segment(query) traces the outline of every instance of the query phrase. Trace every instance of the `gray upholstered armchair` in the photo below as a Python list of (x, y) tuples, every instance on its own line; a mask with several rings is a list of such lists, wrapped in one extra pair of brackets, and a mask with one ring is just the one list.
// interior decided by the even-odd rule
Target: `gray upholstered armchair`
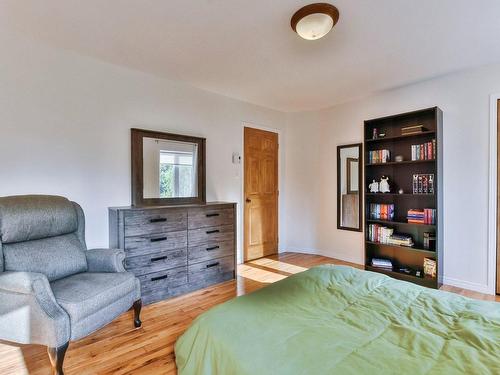
[(84, 229), (84, 213), (79, 205), (62, 197), (33, 195), (0, 198), (0, 339), (25, 344), (29, 343), (46, 345), (55, 374), (63, 374), (62, 365), (69, 341), (80, 339), (107, 324), (133, 306), (135, 327), (140, 327), (141, 323), (139, 316), (141, 307), (139, 280), (123, 268), (124, 252), (117, 249), (101, 249), (87, 250)]

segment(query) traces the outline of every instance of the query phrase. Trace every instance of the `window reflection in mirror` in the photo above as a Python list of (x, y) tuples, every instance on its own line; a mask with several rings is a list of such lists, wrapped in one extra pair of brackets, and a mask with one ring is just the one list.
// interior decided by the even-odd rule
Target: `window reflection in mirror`
[(338, 186), (337, 207), (337, 228), (356, 231), (361, 231), (361, 193), (359, 189), (361, 178), (361, 144), (338, 146), (337, 151), (337, 180)]
[(198, 194), (197, 169), (196, 171), (198, 146), (196, 143), (182, 142), (177, 141), (144, 137), (143, 140), (143, 196), (145, 199), (154, 198), (183, 198), (196, 197)]

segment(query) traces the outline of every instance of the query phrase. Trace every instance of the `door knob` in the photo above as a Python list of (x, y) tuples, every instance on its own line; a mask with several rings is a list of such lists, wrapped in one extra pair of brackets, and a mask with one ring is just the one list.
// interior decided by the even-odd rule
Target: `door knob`
[(251, 199), (247, 198), (246, 197), (246, 202), (249, 203), (251, 202)]

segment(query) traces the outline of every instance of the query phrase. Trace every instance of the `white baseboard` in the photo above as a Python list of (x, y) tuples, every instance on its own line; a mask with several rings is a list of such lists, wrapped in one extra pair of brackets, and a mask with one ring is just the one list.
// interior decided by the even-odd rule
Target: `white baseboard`
[(490, 287), (488, 286), (489, 285), (470, 282), (444, 276), (443, 279), (443, 284), (469, 290), (474, 291), (485, 294), (493, 294)]

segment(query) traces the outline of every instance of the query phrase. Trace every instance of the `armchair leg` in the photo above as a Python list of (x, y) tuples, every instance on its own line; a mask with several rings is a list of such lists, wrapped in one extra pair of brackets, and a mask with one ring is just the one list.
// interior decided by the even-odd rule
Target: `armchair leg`
[(47, 349), (49, 357), (52, 367), (52, 371), (53, 375), (64, 375), (63, 368), (63, 363), (66, 351), (70, 343), (68, 342), (58, 347), (48, 347)]
[(135, 301), (133, 305), (134, 313), (134, 326), (137, 328), (141, 327), (142, 323), (140, 319), (140, 314), (142, 306), (142, 302), (140, 298), (139, 300)]

